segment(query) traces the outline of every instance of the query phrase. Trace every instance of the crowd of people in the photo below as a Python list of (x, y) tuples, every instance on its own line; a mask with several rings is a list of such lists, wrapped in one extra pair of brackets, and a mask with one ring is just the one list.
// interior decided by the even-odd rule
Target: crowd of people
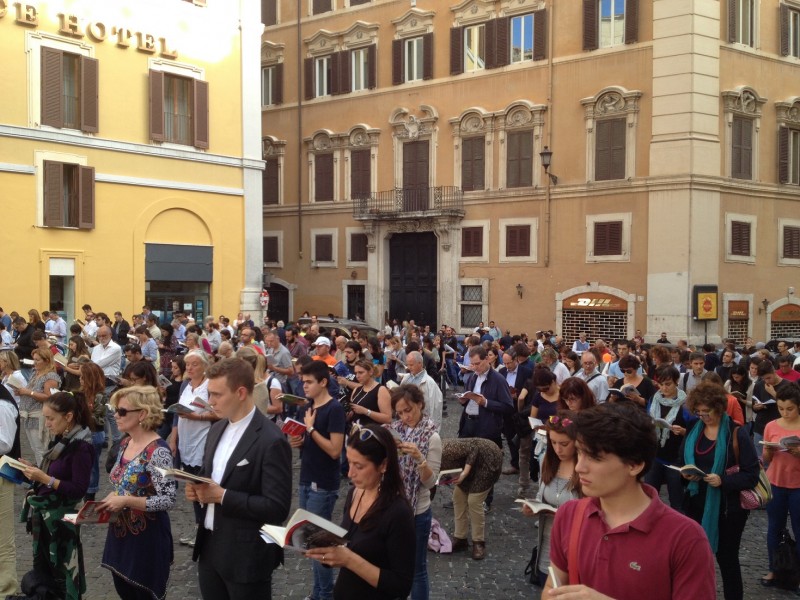
[[(195, 528), (177, 534), (178, 542), (192, 547), (201, 593), (208, 600), (271, 598), (272, 573), (283, 561), (283, 549), (261, 539), (261, 525), (283, 525), (295, 498), (300, 508), (331, 521), (341, 491), (346, 544), (308, 547), (308, 599), (358, 598), (427, 600), (430, 594), (427, 559), (437, 486), (452, 485), (452, 551), (481, 562), (487, 555), (487, 522), (500, 476), (517, 476), (517, 497), (530, 521), (531, 582), (543, 588), (543, 597), (716, 598), (713, 559), (717, 558), (725, 600), (744, 598), (738, 550), (750, 510), (766, 507), (768, 563), (760, 585), (797, 586), (780, 568), (778, 554), (790, 518), (795, 541), (800, 539), (800, 344), (779, 343), (774, 352), (749, 340), (693, 348), (683, 340), (671, 345), (665, 332), (651, 345), (639, 333), (631, 340), (589, 340), (585, 332), (568, 342), (549, 331), (514, 335), (490, 322), (462, 336), (445, 324), (437, 331), (410, 321), (346, 330), (310, 315), (293, 326), (265, 320), (259, 327), (247, 314), (196, 321), (181, 312), (166, 320), (145, 307), (128, 322), (119, 311), (111, 318), (84, 305), (84, 317), (68, 326), (56, 311), (0, 314), (0, 455), (21, 460), (27, 485), (23, 509), (31, 539), (33, 570), (18, 578), (13, 510), (14, 486), (4, 466), (0, 473), (0, 596), (34, 597), (44, 589), (61, 599), (78, 600), (86, 591), (80, 528), (63, 519), (90, 501), (109, 518), (102, 561), (121, 599), (165, 599), (174, 549), (169, 512), (178, 502), (192, 503)], [(449, 407), (460, 405), (456, 438), (446, 438), (441, 430)], [(101, 470), (107, 471), (112, 492), (99, 499)], [(291, 477), (295, 450), (299, 461), (299, 480)], [(21, 453), (23, 434), (31, 453)]]

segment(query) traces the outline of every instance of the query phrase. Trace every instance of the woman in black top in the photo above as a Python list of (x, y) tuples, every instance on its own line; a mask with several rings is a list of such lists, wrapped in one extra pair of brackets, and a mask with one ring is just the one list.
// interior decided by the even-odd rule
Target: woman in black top
[(340, 568), (334, 591), (334, 599), (357, 598), (361, 600), (388, 600), (407, 597), (411, 589), (414, 572), (415, 546), (415, 529), (413, 513), (405, 497), (403, 482), (400, 475), (396, 445), (390, 433), (382, 427), (361, 427), (355, 425), (347, 443), (348, 474), (353, 486), (346, 500), (342, 525), (348, 532), (348, 545), (312, 549), (305, 553), (307, 557), (320, 561), (323, 565)]
[(616, 381), (613, 387), (619, 390), (626, 386), (630, 385), (637, 389), (635, 393), (626, 394), (626, 398), (632, 401), (642, 408), (648, 408), (657, 388), (653, 381), (649, 377), (637, 374), (640, 367), (640, 361), (634, 356), (629, 354), (620, 359), (618, 365), (624, 376)]

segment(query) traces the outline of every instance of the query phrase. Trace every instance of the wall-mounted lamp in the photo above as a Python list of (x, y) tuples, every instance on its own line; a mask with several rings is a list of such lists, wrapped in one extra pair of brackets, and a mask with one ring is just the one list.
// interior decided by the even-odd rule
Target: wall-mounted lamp
[(519, 297), (521, 300), (523, 297), (523, 291), (524, 289), (522, 284), (520, 283), (519, 282), (516, 286), (516, 290)]
[(555, 174), (549, 173), (549, 168), (551, 165), (553, 151), (549, 150), (548, 146), (545, 146), (543, 150), (540, 153), (541, 162), (546, 174), (554, 186), (558, 183), (558, 178)]
[(766, 311), (770, 303), (770, 301), (766, 298), (761, 301), (761, 304), (763, 308), (759, 308), (759, 314)]

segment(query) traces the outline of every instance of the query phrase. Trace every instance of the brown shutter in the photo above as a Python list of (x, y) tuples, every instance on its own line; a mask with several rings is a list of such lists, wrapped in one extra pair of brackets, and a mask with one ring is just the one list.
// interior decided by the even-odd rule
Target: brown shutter
[(626, 0), (624, 9), (625, 13), (625, 43), (630, 44), (638, 42), (639, 0)]
[(81, 56), (80, 61), (81, 82), (80, 97), (81, 121), (81, 130), (85, 132), (94, 133), (98, 132), (99, 120), (98, 102), (99, 82), (99, 72), (97, 59)]
[(800, 259), (800, 227), (792, 226), (784, 226), (783, 235), (783, 259)]
[(779, 183), (790, 183), (789, 154), (790, 154), (789, 150), (790, 132), (789, 128), (784, 127), (780, 127), (778, 134), (778, 177)]
[(780, 54), (783, 56), (788, 56), (790, 51), (790, 42), (789, 38), (790, 34), (790, 11), (788, 6), (784, 4), (780, 4)]
[(474, 138), (470, 138), (468, 139), (462, 139), (461, 145), (462, 149), (462, 161), (461, 186), (463, 191), (471, 191), (475, 189), (474, 184), (474, 175), (473, 154)]
[(619, 119), (615, 119), (611, 121), (611, 179), (625, 179), (626, 150), (626, 130), (627, 126), (626, 119), (623, 118)]
[(333, 158), (333, 154), (329, 153), (325, 154), (319, 154), (315, 156), (315, 201), (332, 201), (334, 197)]
[(154, 141), (164, 141), (165, 136), (164, 113), (164, 73), (160, 71), (149, 70), (149, 109), (150, 139)]
[(608, 234), (607, 223), (599, 222), (594, 222), (594, 239), (593, 256), (602, 256), (609, 255), (608, 246)]
[(507, 137), (506, 143), (507, 165), (507, 179), (506, 184), (507, 188), (512, 188), (519, 187), (519, 133), (510, 133)]
[(370, 159), (371, 151), (367, 149), (363, 150), (352, 151), (350, 155), (350, 168), (351, 186), (351, 199), (362, 199), (370, 196), (371, 192), (371, 168)]
[(374, 89), (377, 85), (377, 75), (376, 52), (376, 45), (373, 44), (367, 47), (367, 85), (368, 89)]
[(496, 25), (497, 19), (488, 20), (484, 25), (485, 52), (484, 63), (485, 69), (492, 69), (497, 67), (497, 52), (496, 48), (497, 44), (496, 35), (497, 26)]
[(751, 119), (743, 120), (742, 133), (742, 164), (741, 168), (743, 177), (745, 179), (752, 179), (752, 160), (753, 148), (752, 144), (753, 140), (753, 129), (754, 123)]
[(516, 225), (512, 226), (507, 226), (506, 233), (506, 257), (521, 257), (530, 256), (530, 225)]
[(404, 83), (404, 71), (403, 67), (404, 61), (404, 54), (403, 49), (404, 40), (400, 39), (392, 40), (392, 85), (398, 85)]
[(280, 196), (279, 183), (279, 163), (277, 159), (269, 159), (265, 161), (265, 168), (262, 177), (262, 201), (264, 206), (278, 205)]
[(78, 189), (79, 215), (78, 223), (78, 227), (82, 229), (94, 229), (95, 225), (95, 169), (92, 167), (79, 166)]
[(367, 235), (362, 233), (356, 233), (351, 235), (350, 240), (350, 259), (354, 262), (365, 262), (368, 260), (367, 251)]
[(740, 179), (752, 179), (752, 137), (753, 121), (749, 119), (734, 116), (732, 122), (732, 177)]
[(463, 29), (460, 27), (455, 27), (450, 29), (450, 74), (455, 75), (463, 73), (464, 67)]
[(43, 214), (43, 225), (47, 227), (58, 227), (63, 226), (63, 187), (64, 183), (63, 164), (58, 162), (48, 161), (44, 161)]
[(731, 176), (734, 178), (742, 178), (741, 164), (742, 164), (741, 148), (742, 142), (742, 125), (743, 119), (734, 116), (732, 119), (732, 126), (731, 169)]
[(527, 187), (532, 185), (532, 131), (524, 131), (510, 134), (507, 139), (507, 187)]
[(728, 42), (733, 43), (737, 41), (737, 17), (739, 0), (727, 0), (728, 16)]
[(194, 128), (194, 146), (198, 148), (205, 149), (209, 149), (209, 86), (208, 82), (194, 79), (193, 82), (193, 102), (192, 113)]
[(63, 52), (46, 47), (41, 47), (41, 124), (59, 128), (63, 127), (63, 116), (64, 112), (62, 91), (63, 69)]
[(262, 0), (261, 4), (262, 10), (262, 22), (265, 26), (269, 26), (277, 24), (277, 0)]
[(312, 100), (315, 96), (315, 89), (314, 58), (306, 58), (304, 61), (304, 92), (305, 100)]
[(604, 180), (612, 179), (611, 174), (611, 125), (612, 121), (608, 120), (595, 122), (595, 180), (599, 181)]
[(533, 18), (533, 60), (541, 60), (547, 58), (547, 9), (542, 9), (534, 13)]
[(433, 33), (427, 33), (422, 36), (423, 40), (423, 79), (428, 80), (433, 78), (433, 52), (434, 48), (433, 43)]
[(263, 238), (263, 263), (279, 263), (279, 238), (276, 236), (267, 236)]
[(313, 0), (312, 10), (314, 15), (320, 14), (322, 13), (331, 11), (331, 0)]
[(328, 64), (328, 91), (331, 96), (338, 95), (340, 92), (340, 74), (341, 70), (340, 65), (341, 57), (341, 53), (336, 52), (328, 56), (329, 61)]
[(609, 222), (594, 222), (594, 237), (593, 256), (616, 256), (622, 254), (622, 240), (623, 226), (622, 221), (613, 221)]
[(598, 18), (598, 4), (597, 0), (583, 0), (583, 49), (587, 51), (598, 49), (598, 31), (599, 27)]
[(273, 85), (272, 89), (273, 97), (273, 104), (278, 105), (283, 103), (283, 91), (284, 87), (283, 83), (284, 73), (284, 63), (278, 63), (273, 68)]
[(510, 61), (510, 52), (509, 45), (510, 41), (509, 26), (509, 18), (503, 17), (495, 20), (496, 24), (496, 28), (495, 35), (496, 39), (495, 60), (495, 66), (498, 67), (508, 65)]
[(340, 79), (339, 90), (340, 94), (349, 93), (352, 89), (352, 79), (351, 75), (352, 69), (352, 60), (351, 51), (344, 50), (339, 53), (340, 57)]
[(331, 262), (333, 258), (332, 248), (333, 236), (329, 234), (319, 235), (315, 236), (315, 262)]
[(750, 246), (750, 236), (751, 232), (750, 223), (738, 221), (731, 221), (731, 254), (739, 256), (751, 256)]
[(464, 227), (462, 230), (462, 246), (461, 257), (481, 257), (483, 253), (483, 227)]

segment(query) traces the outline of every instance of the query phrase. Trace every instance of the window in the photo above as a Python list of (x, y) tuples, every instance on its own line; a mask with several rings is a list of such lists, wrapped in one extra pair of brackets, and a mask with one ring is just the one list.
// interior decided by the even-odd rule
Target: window
[(149, 74), (150, 82), (150, 136), (153, 141), (169, 142), (203, 148), (209, 148), (208, 83), (197, 79), (184, 77), (161, 71), (151, 70)]
[(483, 70), (486, 66), (486, 50), (485, 25), (481, 24), (464, 28), (464, 45), (463, 49), (464, 55), (464, 64), (466, 72), (471, 72)]
[(314, 174), (315, 178), (314, 187), (314, 198), (316, 202), (327, 201), (334, 201), (334, 162), (332, 153), (326, 153), (324, 154), (317, 154), (314, 159)]
[(515, 225), (506, 227), (506, 241), (505, 252), (507, 257), (528, 257), (530, 254), (530, 241), (531, 233), (529, 225)]
[(638, 8), (639, 0), (583, 0), (583, 50), (592, 50), (624, 44), (630, 44), (638, 41)]
[(311, 229), (311, 248), (312, 256), (311, 261), (312, 267), (332, 268), (337, 266), (338, 254), (337, 248), (338, 242), (338, 230), (334, 228), (326, 229)]
[(417, 37), (409, 40), (405, 40), (405, 81), (409, 82), (423, 79), (424, 63), (424, 41), (422, 37)]
[(630, 262), (630, 238), (632, 218), (632, 213), (615, 213), (611, 214), (586, 215), (586, 263), (612, 262)]
[(462, 140), (462, 147), (461, 160), (462, 174), (461, 185), (463, 191), (485, 190), (485, 136), (479, 137), (466, 138)]
[(274, 158), (265, 160), (265, 168), (262, 175), (262, 197), (264, 206), (274, 206), (279, 204), (280, 196), (280, 172), (279, 159)]
[(731, 155), (732, 159), (731, 168), (731, 175), (733, 178), (749, 180), (753, 179), (753, 171), (752, 167), (753, 159), (753, 120), (745, 117), (733, 116), (732, 123), (732, 138)]
[(527, 187), (532, 186), (533, 162), (533, 131), (521, 131), (509, 133), (506, 138), (507, 150), (506, 148), (507, 168), (506, 184), (508, 188)]
[(800, 9), (795, 9), (785, 4), (780, 4), (780, 45), (781, 55), (786, 56), (791, 56), (796, 58), (800, 58)]
[(283, 62), (275, 65), (264, 67), (262, 69), (262, 106), (278, 105), (283, 103)]
[(371, 151), (367, 149), (351, 151), (350, 156), (351, 178), (351, 199), (362, 199), (371, 197)]
[(779, 132), (779, 167), (778, 167), (780, 183), (784, 183), (800, 185), (800, 130), (792, 129), (788, 127), (780, 127)]
[(503, 263), (512, 262), (537, 262), (537, 239), (538, 219), (533, 218), (506, 218), (498, 221), (500, 235), (499, 246), (499, 262)]
[(594, 222), (594, 241), (593, 252), (594, 256), (622, 255), (622, 245), (623, 221), (610, 221), (608, 222)]
[(626, 120), (622, 118), (600, 120), (596, 124), (595, 171), (595, 181), (625, 179), (626, 153)]
[(728, 0), (728, 41), (732, 43), (737, 43), (753, 47), (755, 47), (756, 17), (756, 4), (757, 0)]
[(459, 321), (462, 332), (467, 332), (471, 333), (478, 324), (487, 320), (486, 317), (488, 298), (488, 281), (479, 279), (463, 279), (460, 286), (459, 307), (460, 316)]
[(783, 236), (782, 251), (782, 258), (785, 259), (800, 260), (800, 226), (783, 226), (782, 231)]
[(511, 18), (511, 48), (510, 63), (518, 63), (533, 59), (534, 33), (533, 27), (534, 19), (534, 14), (527, 14)]
[(731, 243), (730, 252), (732, 255), (749, 257), (751, 255), (750, 234), (750, 223), (741, 221), (731, 221)]
[(331, 68), (332, 58), (330, 55), (317, 58), (314, 60), (315, 78), (315, 97), (321, 97), (330, 95), (331, 73)]
[(276, 265), (280, 263), (279, 244), (279, 236), (265, 235), (263, 238), (263, 262), (265, 266), (270, 265)]
[(367, 262), (368, 258), (368, 239), (366, 234), (362, 233), (353, 233), (350, 237), (350, 263), (361, 262)]
[(332, 11), (332, 0), (312, 0), (312, 14), (316, 15)]
[(98, 61), (92, 58), (47, 47), (41, 47), (41, 124), (54, 127), (74, 129), (94, 133), (98, 132)]
[(94, 168), (68, 163), (45, 160), (43, 164), (43, 226), (48, 227), (65, 227), (85, 229), (93, 229), (95, 225), (94, 217), (95, 205)]
[(359, 48), (351, 51), (351, 91), (358, 91), (367, 89), (368, 85), (368, 77), (369, 69), (367, 48)]
[(372, 0), (349, 0), (349, 5), (352, 6), (360, 5), (369, 3)]
[(462, 227), (462, 245), (461, 258), (468, 258), (483, 257), (483, 234), (484, 228), (480, 226), (476, 226), (472, 227)]
[(333, 251), (332, 247), (333, 237), (332, 235), (315, 235), (314, 253), (315, 261), (318, 262), (332, 262)]
[(417, 37), (395, 40), (393, 42), (393, 84), (395, 85), (407, 82), (432, 79), (433, 49), (433, 34), (429, 33)]
[(277, 8), (278, 0), (261, 0), (261, 23), (266, 26), (277, 25)]
[(755, 216), (744, 214), (725, 213), (725, 260), (729, 262), (737, 262), (751, 264), (755, 264), (756, 258), (757, 221)]

